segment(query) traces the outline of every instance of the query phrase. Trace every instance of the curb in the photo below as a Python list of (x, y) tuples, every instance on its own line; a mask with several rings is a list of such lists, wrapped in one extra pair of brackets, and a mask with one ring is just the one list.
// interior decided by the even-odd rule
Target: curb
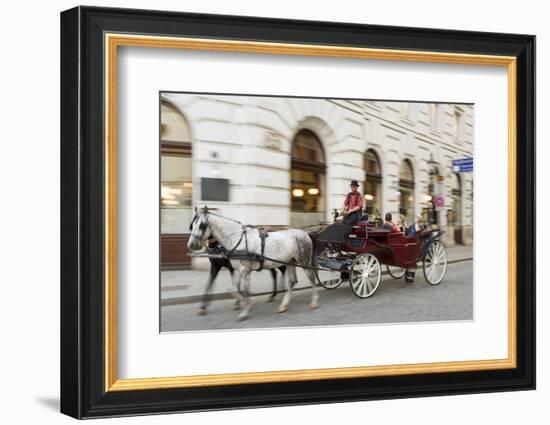
[[(165, 299), (161, 299), (160, 303), (161, 307), (175, 305), (196, 303), (202, 300), (203, 294), (200, 295), (193, 295), (185, 297), (177, 297)], [(224, 292), (222, 293), (212, 294), (210, 300), (212, 301), (217, 300), (221, 300), (234, 299), (233, 295), (229, 292)], [(452, 264), (463, 262), (472, 261), (474, 258), (464, 258), (447, 261), (447, 265)], [(271, 290), (270, 292), (264, 292), (254, 293), (249, 296), (253, 297), (264, 296), (271, 294)], [(293, 291), (298, 291), (305, 290), (310, 288), (310, 286), (293, 289)], [(381, 276), (388, 275), (387, 271), (383, 271)], [(277, 291), (277, 295), (286, 291), (282, 290), (281, 291)]]

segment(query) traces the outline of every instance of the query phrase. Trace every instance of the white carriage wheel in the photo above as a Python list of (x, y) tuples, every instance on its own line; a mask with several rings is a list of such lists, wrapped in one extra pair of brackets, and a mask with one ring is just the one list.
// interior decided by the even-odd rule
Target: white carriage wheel
[(436, 285), (441, 282), (445, 274), (447, 266), (447, 258), (445, 246), (441, 242), (437, 240), (431, 243), (423, 259), (423, 270), (424, 276), (427, 282), (432, 285)]
[(403, 268), (394, 266), (386, 265), (387, 271), (390, 276), (395, 279), (399, 279), (404, 276), (405, 272), (406, 272), (406, 268)]
[(374, 255), (366, 253), (358, 256), (354, 261), (351, 267), (350, 282), (351, 287), (355, 295), (360, 298), (367, 298), (373, 295), (379, 286), (381, 278), (381, 267), (379, 261)]
[(323, 274), (322, 273), (318, 273), (319, 277), (319, 281), (321, 285), (322, 286), (326, 289), (334, 289), (341, 285), (343, 281), (343, 280), (340, 273), (340, 277), (331, 277), (323, 276)]
[[(342, 271), (332, 270), (325, 267), (320, 269), (317, 273), (319, 280), (320, 285), (326, 289), (334, 289), (340, 286), (345, 279), (342, 278)], [(331, 250), (326, 249), (319, 255), (319, 259), (325, 259), (327, 254)]]

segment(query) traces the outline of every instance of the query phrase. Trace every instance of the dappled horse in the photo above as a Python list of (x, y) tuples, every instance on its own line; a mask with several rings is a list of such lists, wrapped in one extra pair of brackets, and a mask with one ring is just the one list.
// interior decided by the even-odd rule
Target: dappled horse
[(251, 306), (250, 299), (250, 275), (252, 271), (266, 269), (275, 269), (283, 265), (288, 266), (288, 281), (285, 294), (277, 312), (282, 313), (286, 311), (290, 302), (292, 289), (297, 280), (296, 273), (296, 266), (302, 266), (312, 288), (311, 309), (317, 308), (319, 304), (319, 298), (315, 272), (312, 268), (313, 260), (313, 245), (310, 236), (303, 230), (293, 229), (270, 232), (268, 236), (261, 229), (244, 225), (235, 220), (210, 212), (206, 208), (196, 214), (188, 244), (189, 250), (201, 250), (207, 238), (214, 237), (227, 252), (228, 257), (238, 258), (242, 289), (240, 293), (234, 279), (233, 284), (233, 293), (240, 301), (242, 310), (238, 316), (239, 321), (245, 319), (249, 316)]

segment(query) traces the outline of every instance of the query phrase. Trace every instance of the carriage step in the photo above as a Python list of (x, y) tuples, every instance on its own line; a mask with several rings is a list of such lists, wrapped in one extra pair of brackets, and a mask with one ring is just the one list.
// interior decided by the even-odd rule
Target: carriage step
[(345, 262), (334, 259), (325, 259), (321, 264), (327, 268), (339, 271), (345, 268)]

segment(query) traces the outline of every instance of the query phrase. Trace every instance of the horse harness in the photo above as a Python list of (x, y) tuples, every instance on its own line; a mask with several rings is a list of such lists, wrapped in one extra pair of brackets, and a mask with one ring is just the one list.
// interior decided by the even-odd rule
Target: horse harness
[[(328, 270), (328, 269), (312, 266), (300, 265), (293, 262), (286, 262), (264, 256), (265, 246), (265, 239), (269, 237), (269, 233), (265, 228), (249, 225), (245, 225), (236, 220), (216, 214), (212, 213), (212, 214), (240, 224), (242, 227), (242, 232), (240, 238), (232, 249), (226, 252), (223, 247), (220, 248), (221, 252), (217, 254), (229, 259), (248, 261), (257, 261), (260, 265), (257, 271), (262, 271), (265, 260), (271, 261), (278, 264), (286, 266), (296, 266), (304, 269), (319, 270)], [(250, 253), (248, 249), (247, 228), (254, 228), (258, 229), (260, 240), (261, 238), (261, 250), (260, 254)], [(237, 250), (237, 247), (242, 243), (243, 237), (245, 240), (245, 250)], [(199, 227), (202, 231), (205, 231), (208, 225), (205, 223), (201, 223)], [(191, 229), (197, 218), (196, 214), (189, 227)], [(315, 273), (317, 281), (320, 285), (319, 276)]]
[[(265, 228), (261, 227), (247, 226), (243, 225), (242, 233), (239, 239), (233, 248), (226, 253), (227, 257), (238, 260), (243, 260), (256, 261), (260, 263), (259, 267), (257, 271), (263, 270), (264, 261), (266, 259), (264, 255), (265, 249), (265, 239), (269, 236), (269, 232)], [(261, 242), (261, 249), (260, 254), (253, 253), (249, 252), (248, 245), (248, 240), (247, 229), (250, 228), (257, 228)], [(243, 237), (245, 241), (245, 250), (237, 250), (237, 247), (242, 243)]]
[[(260, 265), (257, 271), (263, 270), (265, 260), (271, 261), (284, 266), (297, 266), (304, 269), (319, 270), (327, 270), (323, 268), (301, 265), (299, 265), (293, 262), (286, 262), (264, 256), (265, 248), (265, 239), (269, 236), (269, 232), (264, 228), (251, 225), (245, 225), (236, 220), (210, 212), (208, 213), (231, 221), (232, 221), (241, 225), (242, 229), (241, 236), (233, 248), (226, 252), (218, 254), (230, 259), (245, 261), (257, 261)], [(260, 254), (253, 253), (249, 252), (248, 245), (248, 240), (247, 229), (258, 229), (260, 240), (261, 238), (261, 250)], [(245, 242), (245, 250), (236, 250), (244, 238)], [(199, 228), (204, 232), (209, 224), (204, 223), (200, 223)], [(197, 218), (196, 214), (189, 227), (191, 229)], [(317, 280), (319, 280), (318, 276), (316, 275)]]

